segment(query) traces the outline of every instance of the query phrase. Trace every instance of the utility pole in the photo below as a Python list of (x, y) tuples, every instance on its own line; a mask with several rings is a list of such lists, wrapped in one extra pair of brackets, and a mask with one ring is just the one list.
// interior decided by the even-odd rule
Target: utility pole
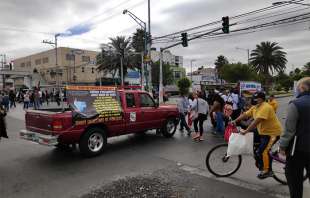
[[(149, 58), (151, 59), (151, 47), (152, 43), (151, 38), (151, 4), (150, 0), (148, 0), (148, 38), (147, 36), (148, 42), (148, 47), (147, 52), (149, 53), (147, 53)], [(151, 84), (152, 80), (151, 71), (151, 67), (150, 62), (148, 62), (147, 67), (147, 79), (146, 77), (147, 84), (149, 91), (150, 91), (152, 87), (152, 82)]]
[(57, 39), (61, 34), (57, 33), (59, 34), (55, 34), (54, 38), (54, 42), (45, 40), (43, 40), (43, 43), (48, 44), (49, 44), (55, 47), (55, 59), (56, 63), (55, 61), (56, 73), (56, 85), (58, 89), (62, 103), (63, 106), (63, 96), (62, 91), (60, 87), (60, 76), (61, 72), (59, 71), (58, 62), (58, 53), (57, 46), (58, 44)]
[(193, 82), (193, 77), (192, 79), (193, 76), (192, 65), (194, 61), (197, 61), (193, 59), (191, 61), (190, 59), (191, 67), (191, 82)]
[(247, 57), (248, 65), (250, 65), (250, 49), (240, 48), (241, 47), (236, 47), (237, 50), (242, 50), (247, 52)]
[[(4, 66), (6, 62), (6, 55), (4, 54), (0, 54), (1, 58), (2, 56), (1, 67), (2, 65), (1, 69), (4, 70)], [(2, 81), (3, 85), (2, 86), (4, 92), (5, 89), (5, 74), (3, 74), (2, 77)]]
[(144, 54), (146, 53), (142, 52), (141, 53), (141, 87), (143, 91), (144, 89)]
[(121, 71), (121, 86), (123, 89), (124, 85), (124, 78), (123, 73), (124, 75), (123, 70), (123, 56), (122, 54), (120, 58), (121, 64), (121, 69), (120, 67)]
[(162, 70), (163, 64), (163, 50), (165, 49), (160, 48), (160, 65), (159, 72), (160, 72), (159, 79), (159, 103), (160, 105), (163, 101), (163, 74)]
[(56, 83), (58, 87), (59, 88), (60, 88), (60, 84), (58, 76), (59, 76), (60, 72), (59, 73), (58, 62), (58, 55), (57, 44), (58, 46), (57, 42), (57, 38), (61, 35), (59, 34), (55, 34), (54, 41), (55, 42), (44, 40), (43, 39), (43, 43), (48, 44), (49, 44), (55, 47), (55, 59), (56, 75)]

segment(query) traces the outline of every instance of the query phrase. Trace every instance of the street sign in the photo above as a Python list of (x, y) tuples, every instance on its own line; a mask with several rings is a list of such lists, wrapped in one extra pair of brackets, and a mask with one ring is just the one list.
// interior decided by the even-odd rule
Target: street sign
[(146, 55), (145, 57), (144, 55), (144, 62), (151, 62), (151, 60), (150, 56)]

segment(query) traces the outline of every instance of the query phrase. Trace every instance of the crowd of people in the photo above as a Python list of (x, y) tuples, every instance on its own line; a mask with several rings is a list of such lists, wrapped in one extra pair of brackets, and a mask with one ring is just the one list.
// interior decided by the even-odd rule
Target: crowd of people
[[(274, 95), (270, 95), (268, 100), (264, 92), (257, 92), (247, 100), (242, 93), (239, 95), (237, 90), (233, 89), (229, 91), (223, 90), (211, 90), (207, 92), (203, 91), (191, 94), (182, 96), (178, 103), (178, 107), (181, 117), (180, 130), (186, 129), (189, 135), (192, 133), (191, 124), (194, 123), (194, 134), (192, 138), (197, 141), (203, 141), (203, 123), (209, 115), (214, 129), (214, 134), (223, 136), (227, 125), (230, 124), (241, 127), (240, 133), (244, 135), (254, 131), (254, 155), (259, 172), (257, 176), (260, 180), (273, 176), (272, 165), (272, 160), (270, 156), (271, 148), (278, 142), (278, 152), (286, 157), (286, 165), (285, 172), (289, 188), (291, 198), (303, 198), (303, 192), (304, 170), (306, 169), (308, 177), (310, 181), (310, 81), (310, 77), (306, 77), (297, 82), (295, 99), (289, 103), (285, 128), (282, 128), (281, 124), (276, 114), (279, 106)], [(186, 122), (186, 116), (189, 118)]]
[(26, 109), (30, 108), (39, 109), (45, 102), (47, 106), (48, 106), (51, 101), (57, 102), (58, 106), (59, 106), (61, 101), (61, 97), (58, 91), (50, 92), (46, 90), (43, 91), (38, 88), (34, 88), (34, 90), (21, 90), (17, 92), (13, 90), (0, 92), (0, 104), (2, 105), (6, 112), (11, 111), (9, 110), (16, 107), (16, 102), (21, 103), (23, 103), (23, 108)]
[[(224, 90), (219, 91), (217, 90), (210, 90), (206, 91), (204, 90), (195, 92), (188, 95), (182, 95), (177, 105), (180, 113), (180, 130), (186, 129), (190, 136), (192, 132), (191, 126), (194, 122), (194, 133), (193, 138), (194, 140), (203, 141), (203, 133), (204, 131), (203, 124), (209, 116), (214, 129), (213, 133), (222, 136), (224, 135), (225, 127), (229, 121), (229, 119), (235, 119), (243, 112), (246, 105), (246, 102), (243, 94), (239, 95), (239, 91), (236, 89), (231, 89), (230, 91)], [(186, 120), (186, 115), (188, 119)]]

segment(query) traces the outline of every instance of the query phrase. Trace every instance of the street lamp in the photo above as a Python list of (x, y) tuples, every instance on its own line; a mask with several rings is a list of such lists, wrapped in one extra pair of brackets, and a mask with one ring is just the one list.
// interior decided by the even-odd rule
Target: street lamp
[[(143, 52), (145, 56), (147, 53), (147, 31), (146, 22), (143, 21), (131, 12), (129, 10), (125, 9), (124, 11), (123, 9), (123, 14), (127, 14), (143, 29), (144, 33), (144, 38), (145, 36), (144, 43), (144, 52)], [(142, 78), (141, 83), (142, 83), (143, 83), (144, 74), (144, 61), (142, 57), (142, 65), (143, 65), (141, 69), (141, 80)], [(142, 84), (141, 84), (142, 88), (143, 90), (144, 88), (143, 84)], [(148, 81), (148, 78), (146, 78), (146, 81)], [(148, 84), (148, 82), (145, 83)]]
[[(75, 84), (76, 81), (76, 67), (75, 69), (76, 65), (75, 67), (76, 63), (76, 55), (80, 55), (84, 53), (84, 51), (79, 49), (75, 49), (71, 50), (71, 55), (73, 59), (73, 64), (74, 62), (73, 67), (73, 80)], [(71, 74), (71, 70), (70, 68), (70, 72)]]
[(192, 64), (192, 63), (196, 61), (197, 60), (194, 59), (190, 60), (191, 65), (191, 82), (193, 82), (193, 78), (192, 77), (193, 77)]
[(273, 6), (283, 5), (284, 4), (295, 4), (299, 5), (310, 6), (310, 4), (300, 3), (299, 2), (304, 0), (301, 0), (297, 2), (293, 0), (289, 1), (281, 1), (272, 3)]
[(250, 65), (250, 49), (243, 48), (237, 47), (236, 46), (236, 50), (243, 50), (247, 52), (248, 65)]

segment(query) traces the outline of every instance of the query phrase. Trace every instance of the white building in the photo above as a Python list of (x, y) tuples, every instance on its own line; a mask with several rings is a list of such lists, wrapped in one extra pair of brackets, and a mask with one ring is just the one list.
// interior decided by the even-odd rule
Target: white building
[(202, 68), (204, 67), (200, 68), (196, 71), (195, 70), (192, 74), (190, 73), (187, 74), (187, 77), (192, 80), (193, 85), (200, 85), (201, 83), (206, 84), (216, 84), (218, 80), (217, 77), (216, 69), (212, 68)]
[[(181, 56), (177, 56), (172, 54), (169, 50), (165, 50), (163, 53), (163, 62), (167, 63), (171, 65), (180, 66), (182, 67), (183, 65), (183, 57)], [(155, 62), (159, 61), (160, 57), (160, 52), (155, 49), (152, 49), (151, 52), (151, 59), (154, 63)]]

